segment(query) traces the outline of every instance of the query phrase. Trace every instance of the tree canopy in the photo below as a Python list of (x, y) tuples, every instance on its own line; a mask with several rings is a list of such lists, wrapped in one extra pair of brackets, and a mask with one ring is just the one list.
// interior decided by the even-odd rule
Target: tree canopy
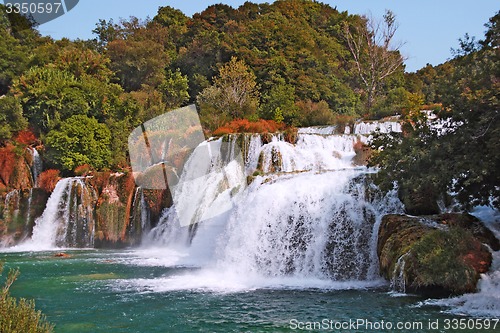
[[(222, 4), (212, 5), (190, 17), (169, 6), (160, 7), (155, 18), (142, 20), (134, 17), (117, 22), (101, 19), (93, 30), (96, 39), (69, 41), (43, 37), (21, 16), (8, 17), (1, 10), (0, 20), (0, 145), (15, 138), (18, 131), (29, 129), (39, 137), (45, 148), (43, 155), (47, 166), (57, 167), (69, 173), (83, 163), (97, 169), (127, 167), (127, 137), (131, 130), (143, 122), (188, 103), (197, 103), (203, 125), (211, 132), (219, 128), (231, 128), (227, 124), (265, 119), (282, 126), (305, 126), (330, 124), (340, 120), (362, 118), (378, 118), (399, 113), (407, 120), (404, 135), (381, 139), (373, 144), (384, 145), (384, 150), (374, 156), (372, 163), (381, 166), (380, 182), (390, 187), (395, 179), (399, 182), (401, 191), (438, 194), (455, 190), (457, 200), (465, 204), (486, 203), (489, 199), (498, 197), (498, 133), (498, 13), (489, 20), (484, 40), (478, 41), (464, 37), (454, 59), (435, 67), (429, 65), (414, 73), (404, 73), (403, 58), (393, 37), (397, 28), (396, 17), (388, 11), (382, 21), (343, 12), (319, 2), (307, 0), (278, 0), (271, 4), (246, 2), (238, 8)], [(419, 112), (423, 103), (435, 108), (444, 124), (450, 124), (445, 135), (429, 127)]]
[(464, 208), (469, 209), (476, 205), (489, 205), (500, 209), (500, 155), (500, 112), (499, 108), (500, 74), (500, 50), (498, 46), (498, 24), (500, 17), (500, 11), (488, 23), (485, 39), (479, 43), (480, 47), (476, 50), (470, 50), (469, 45), (463, 45), (467, 49), (448, 62), (437, 67), (428, 66), (409, 76), (414, 93), (424, 95), (426, 103), (438, 103), (436, 110), (438, 120), (430, 122), (418, 112), (409, 115), (404, 134), (400, 136), (393, 135), (378, 138), (374, 143), (375, 148), (383, 148), (372, 158), (372, 163), (382, 168), (378, 176), (382, 184), (388, 187), (392, 186), (392, 181), (398, 181), (401, 191), (409, 192), (421, 197), (435, 198), (450, 196)]

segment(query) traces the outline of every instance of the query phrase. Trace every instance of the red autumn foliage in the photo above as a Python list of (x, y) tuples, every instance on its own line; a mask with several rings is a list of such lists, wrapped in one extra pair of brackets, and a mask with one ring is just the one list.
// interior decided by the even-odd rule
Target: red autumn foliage
[(226, 134), (237, 133), (272, 133), (283, 130), (285, 129), (285, 125), (281, 123), (279, 124), (273, 120), (268, 120), (260, 119), (257, 121), (250, 121), (246, 119), (236, 119), (232, 121), (217, 129), (213, 133), (213, 135), (218, 136)]
[(9, 185), (10, 181), (10, 177), (13, 171), (16, 164), (17, 159), (14, 150), (14, 146), (9, 144), (5, 147), (0, 149), (0, 178), (5, 185)]
[(54, 189), (57, 183), (60, 179), (60, 175), (59, 170), (54, 169), (50, 169), (43, 172), (39, 175), (38, 182), (39, 187), (43, 189), (45, 191), (49, 193), (51, 193)]
[(74, 172), (76, 176), (84, 176), (90, 173), (92, 170), (91, 166), (87, 164), (84, 164), (79, 166), (74, 169)]
[(28, 129), (29, 130), (22, 130), (18, 132), (14, 139), (17, 143), (24, 145), (29, 145), (34, 144), (38, 141), (35, 135), (32, 131)]

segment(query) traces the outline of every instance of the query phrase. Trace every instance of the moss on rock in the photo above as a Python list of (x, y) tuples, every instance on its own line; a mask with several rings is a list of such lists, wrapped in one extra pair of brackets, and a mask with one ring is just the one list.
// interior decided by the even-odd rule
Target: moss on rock
[[(379, 231), (379, 235), (377, 251), (379, 256), (380, 270), (381, 275), (392, 281), (399, 278), (404, 280), (405, 291), (427, 294), (434, 296), (453, 295), (474, 292), (481, 273), (485, 273), (491, 265), (492, 257), (487, 247), (482, 243), (486, 238), (477, 236), (469, 229), (457, 223), (448, 225), (441, 221), (461, 221), (469, 217), (463, 217), (447, 214), (431, 217), (422, 218), (403, 215), (388, 215), (383, 218)], [(401, 260), (405, 261), (403, 266)]]

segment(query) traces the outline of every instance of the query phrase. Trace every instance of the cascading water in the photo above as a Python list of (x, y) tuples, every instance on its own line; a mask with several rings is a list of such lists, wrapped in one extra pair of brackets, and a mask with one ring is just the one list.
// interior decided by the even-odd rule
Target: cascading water
[(33, 187), (38, 187), (38, 177), (40, 174), (43, 168), (43, 163), (41, 158), (36, 148), (30, 148), (30, 150), (32, 154), (32, 168), (31, 166), (33, 181)]
[[(245, 279), (251, 276), (267, 279), (281, 278), (316, 279), (327, 281), (372, 281), (378, 278), (376, 247), (378, 227), (382, 216), (389, 212), (402, 212), (402, 206), (395, 195), (382, 196), (370, 182), (371, 169), (353, 166), (352, 160), (356, 154), (354, 147), (356, 143), (367, 138), (365, 134), (334, 134), (335, 128), (317, 129), (313, 128), (300, 130), (296, 144), (286, 143), (280, 135), (273, 136), (269, 143), (263, 144), (259, 134), (247, 135), (242, 139), (246, 176), (253, 176), (251, 184), (244, 190), (246, 183), (240, 169), (221, 168), (208, 173), (210, 177), (205, 179), (202, 188), (178, 188), (180, 200), (192, 205), (200, 195), (204, 198), (206, 205), (194, 205), (202, 210), (197, 214), (202, 215), (212, 208), (212, 204), (219, 201), (231, 202), (232, 208), (225, 214), (214, 216), (195, 226), (197, 230), (193, 237), (188, 228), (180, 227), (174, 207), (166, 209), (160, 223), (149, 234), (153, 243), (169, 247), (187, 246), (187, 254), (182, 263), (215, 268), (215, 271)], [(224, 177), (232, 178), (232, 182), (224, 181)], [(218, 158), (211, 165), (220, 165)], [(190, 170), (191, 158), (185, 170)]]
[(49, 198), (45, 209), (42, 215), (36, 219), (31, 240), (20, 246), (27, 247), (38, 250), (41, 249), (48, 249), (56, 247), (92, 247), (94, 239), (94, 228), (93, 203), (95, 200), (95, 194), (93, 190), (87, 186), (82, 178), (77, 177), (61, 179), (57, 184), (52, 194)]
[(20, 212), (20, 199), (21, 195), (20, 190), (16, 189), (9, 192), (5, 197), (4, 210), (5, 219), (8, 220), (16, 220)]

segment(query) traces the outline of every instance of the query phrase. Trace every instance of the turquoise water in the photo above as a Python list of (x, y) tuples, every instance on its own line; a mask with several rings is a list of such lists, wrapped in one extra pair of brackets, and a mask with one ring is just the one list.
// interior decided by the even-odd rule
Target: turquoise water
[[(276, 282), (269, 287), (251, 287), (236, 284), (233, 276), (226, 281), (222, 276), (216, 281), (208, 281), (212, 276), (195, 267), (171, 267), (165, 262), (159, 262), (153, 253), (149, 259), (146, 254), (133, 251), (76, 250), (67, 252), (71, 258), (56, 258), (52, 252), (1, 253), (0, 258), (8, 268), (20, 267), (21, 275), (10, 291), (15, 296), (35, 299), (37, 308), (42, 310), (56, 327), (56, 332), (288, 332), (307, 331), (307, 322), (321, 322), (324, 326), (314, 331), (351, 332), (454, 332), (443, 328), (447, 320), (468, 318), (444, 313), (442, 307), (422, 305), (424, 300), (416, 296), (391, 295), (386, 284), (364, 287), (362, 283), (326, 284), (320, 288), (301, 287), (299, 283), (282, 283)], [(388, 321), (395, 326), (397, 322), (423, 324), (422, 328), (402, 330), (361, 326), (335, 329), (335, 324), (357, 319), (370, 321), (375, 326), (383, 320), (386, 326)], [(439, 321), (440, 329), (429, 329), (429, 321), (435, 322)], [(475, 332), (479, 330), (466, 330), (459, 332)], [(487, 332), (500, 332), (492, 329)]]

